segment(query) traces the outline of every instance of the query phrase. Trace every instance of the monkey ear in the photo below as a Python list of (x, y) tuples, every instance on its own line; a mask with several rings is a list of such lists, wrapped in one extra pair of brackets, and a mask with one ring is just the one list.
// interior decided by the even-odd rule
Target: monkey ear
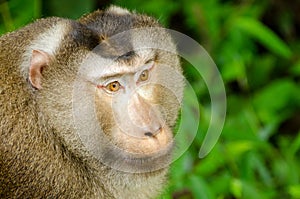
[(45, 66), (48, 66), (50, 60), (50, 56), (45, 52), (38, 50), (33, 50), (30, 64), (29, 73), (29, 80), (32, 86), (38, 90), (42, 88), (41, 84), (42, 76), (42, 71)]

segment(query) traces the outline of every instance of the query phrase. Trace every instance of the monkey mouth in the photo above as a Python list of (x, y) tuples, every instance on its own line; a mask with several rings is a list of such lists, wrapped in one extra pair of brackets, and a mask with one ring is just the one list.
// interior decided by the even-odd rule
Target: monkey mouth
[(165, 147), (158, 151), (154, 153), (148, 154), (143, 154), (131, 153), (121, 149), (117, 147), (110, 147), (106, 149), (104, 154), (101, 158), (101, 162), (108, 166), (109, 166), (115, 170), (131, 173), (145, 173), (157, 171), (167, 167), (170, 165), (172, 158), (172, 151), (174, 147), (174, 141), (168, 143)]

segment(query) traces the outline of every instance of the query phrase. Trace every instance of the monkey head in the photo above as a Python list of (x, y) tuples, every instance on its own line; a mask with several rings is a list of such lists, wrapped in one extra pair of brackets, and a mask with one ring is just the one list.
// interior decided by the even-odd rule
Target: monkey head
[(176, 122), (182, 98), (183, 88), (183, 78), (179, 60), (174, 42), (165, 29), (161, 28), (157, 21), (150, 17), (133, 13), (114, 7), (104, 11), (98, 11), (83, 17), (77, 21), (63, 20), (58, 22), (53, 28), (42, 34), (32, 43), (27, 54), (29, 62), (28, 79), (35, 91), (41, 121), (51, 128), (64, 147), (80, 158), (88, 160), (96, 160), (101, 164), (122, 171), (143, 173), (162, 169), (168, 166), (171, 160), (171, 153), (174, 143), (172, 130)]

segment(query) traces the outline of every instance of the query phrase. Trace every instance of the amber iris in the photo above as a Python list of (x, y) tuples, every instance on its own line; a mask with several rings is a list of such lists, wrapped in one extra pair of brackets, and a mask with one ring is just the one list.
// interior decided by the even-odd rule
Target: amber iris
[(106, 89), (110, 91), (111, 92), (115, 92), (119, 90), (121, 86), (119, 82), (117, 81), (116, 81), (109, 83), (106, 87)]
[(144, 81), (148, 80), (149, 76), (149, 70), (144, 70), (140, 75), (139, 79), (140, 81)]

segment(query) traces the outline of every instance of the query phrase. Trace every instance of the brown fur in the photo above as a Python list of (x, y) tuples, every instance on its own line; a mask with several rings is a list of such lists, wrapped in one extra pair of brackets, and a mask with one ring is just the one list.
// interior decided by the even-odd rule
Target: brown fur
[[(163, 169), (146, 173), (128, 173), (115, 170), (102, 164), (90, 155), (74, 132), (74, 126), (72, 118), (72, 100), (73, 83), (77, 73), (78, 65), (89, 52), (104, 39), (119, 32), (135, 27), (142, 27), (159, 26), (155, 20), (147, 16), (135, 14), (122, 14), (109, 11), (97, 11), (82, 18), (78, 21), (58, 18), (41, 19), (17, 31), (3, 35), (0, 39), (0, 144), (0, 198), (133, 198), (154, 198), (159, 194), (165, 181), (167, 169)], [(43, 69), (43, 88), (39, 90), (33, 88), (28, 81), (28, 70), (21, 67), (29, 62), (28, 47), (33, 46), (36, 39), (50, 29), (60, 24), (64, 33), (62, 42), (51, 56), (50, 66)], [(171, 111), (170, 126), (174, 125), (179, 103), (166, 104)], [(99, 116), (104, 129), (110, 129), (111, 119)], [(117, 44), (113, 47), (117, 57), (129, 49), (122, 49)], [(171, 57), (174, 61), (174, 65), (179, 67), (178, 58)], [(168, 59), (170, 55), (160, 60)]]

